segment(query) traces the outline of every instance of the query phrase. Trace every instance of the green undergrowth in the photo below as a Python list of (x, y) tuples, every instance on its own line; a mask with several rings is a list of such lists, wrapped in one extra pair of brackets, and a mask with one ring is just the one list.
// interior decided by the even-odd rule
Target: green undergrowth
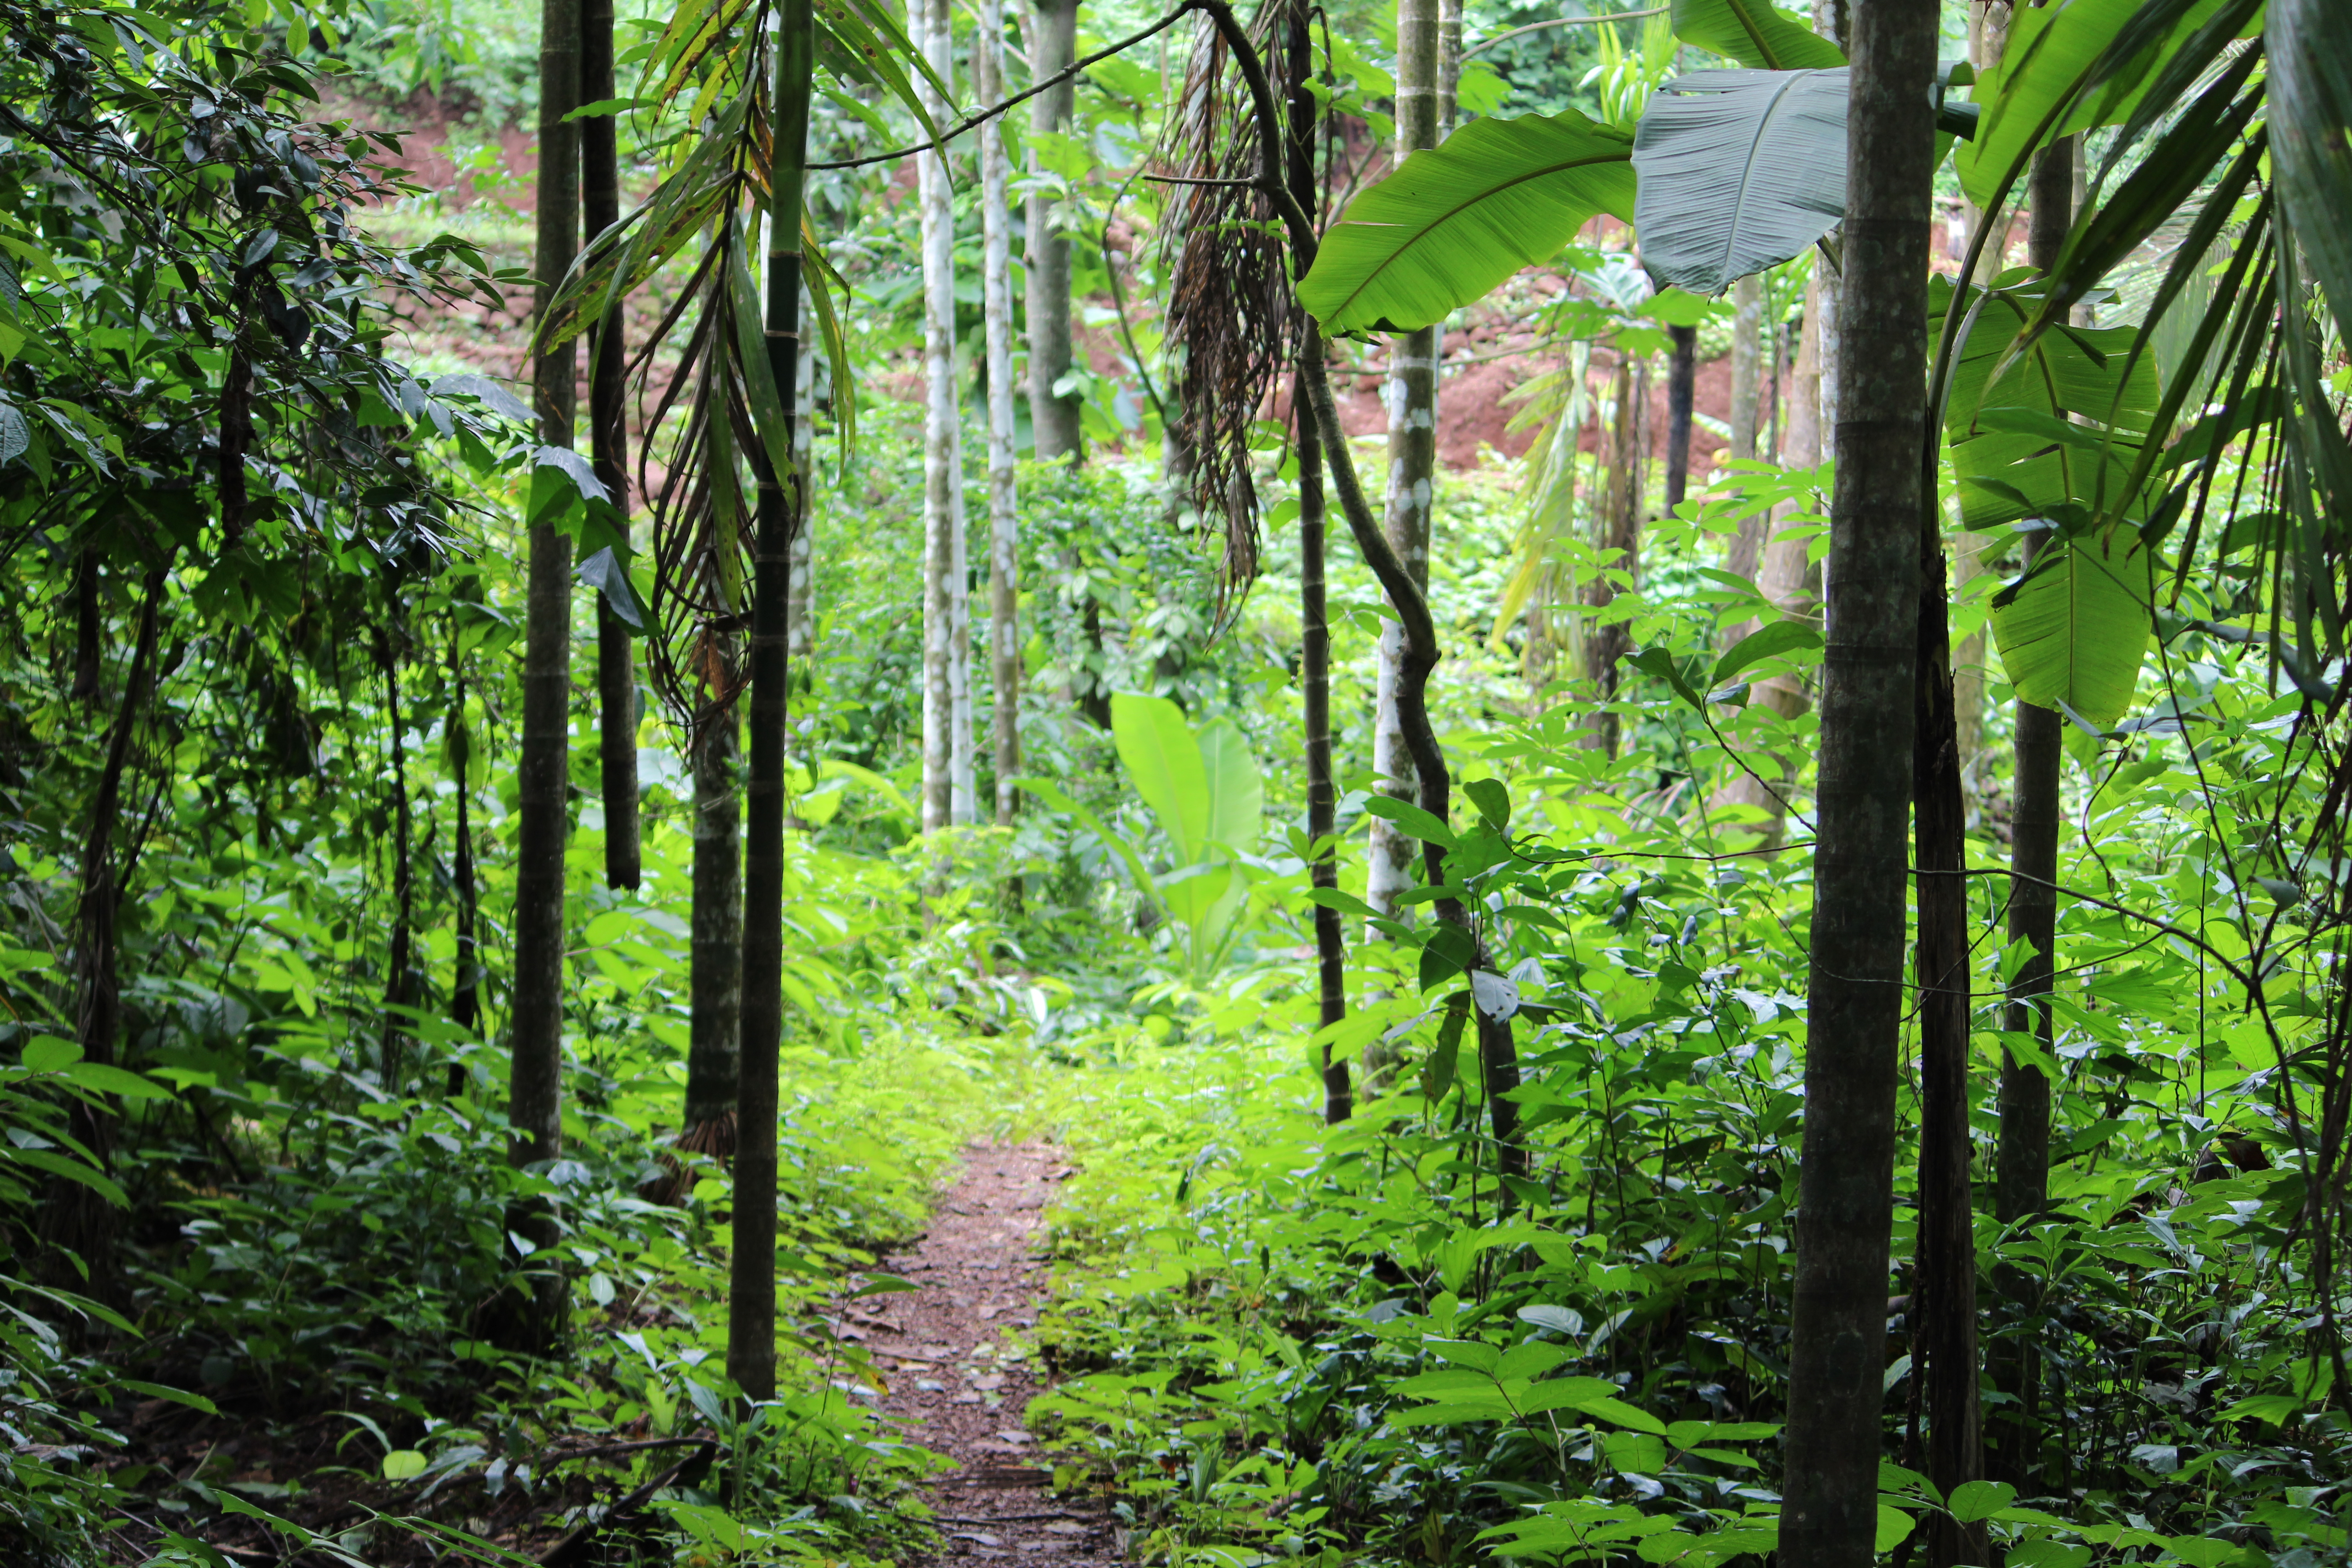
[[(1801, 856), (1729, 858), (1671, 823), (1635, 836), (1645, 782), (1533, 733), (1516, 742), (1520, 776), (1464, 786), (1480, 816), (1452, 829), (1449, 866), (1486, 917), (1490, 1005), (1514, 1009), (1525, 1170), (1504, 1169), (1488, 1123), (1465, 979), (1431, 943), (1358, 946), (1354, 1017), (1323, 1037), (1359, 1073), (1354, 1119), (1326, 1130), (1304, 965), (1276, 949), (1203, 990), (1160, 986), (1056, 1088), (1050, 1117), (1080, 1168), (1053, 1215), (1055, 1295), (1036, 1335), (1061, 1384), (1030, 1408), (1064, 1485), (1108, 1497), (1150, 1563), (1601, 1562), (1748, 1568), (1776, 1550), (1802, 1097), (1809, 868)], [(2323, 1329), (2333, 1288), (2302, 1226), (2305, 1162), (2289, 1097), (2309, 1088), (2315, 980), (2283, 978), (2253, 1020), (2212, 957), (2244, 952), (2210, 826), (2294, 774), (2273, 701), (2218, 667), (2200, 675), (2220, 716), (2196, 754), (2084, 755), (2070, 784), (2088, 843), (2062, 878), (2131, 889), (2208, 944), (2170, 941), (2085, 901), (2062, 918), (2049, 1208), (2010, 1226), (1989, 1213), (2000, 1054), (2043, 1049), (2000, 1028), (2000, 988), (2016, 966), (1991, 901), (1975, 911), (1978, 1287), (1992, 1479), (1942, 1495), (1927, 1479), (1911, 1342), (1917, 1105), (1906, 1066), (1884, 1383), (1880, 1552), (1906, 1565), (1944, 1514), (2021, 1568), (2139, 1563), (2308, 1568), (2343, 1560), (2352, 1447)]]

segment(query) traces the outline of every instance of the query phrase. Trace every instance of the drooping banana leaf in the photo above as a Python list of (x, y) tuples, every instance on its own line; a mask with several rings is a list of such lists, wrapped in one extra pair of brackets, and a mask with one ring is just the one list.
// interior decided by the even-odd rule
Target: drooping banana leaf
[(1734, 280), (1801, 255), (1844, 216), (1849, 74), (1844, 68), (1789, 70), (1736, 69), (1696, 72), (1669, 80), (1655, 92), (1640, 122), (1632, 160), (1639, 180), (1635, 220), (1644, 264), (1654, 278), (1704, 296), (1718, 293)]
[[(2068, 505), (2113, 510), (2123, 492), (2162, 397), (2152, 359), (2130, 354), (2135, 328), (2087, 329), (2061, 324), (2044, 331), (2023, 353), (2009, 358), (2021, 328), (2038, 313), (2042, 297), (2022, 270), (2004, 275), (1956, 348), (1943, 426), (1959, 482), (1963, 526), (1979, 531)], [(1948, 279), (1931, 280), (1931, 336), (1938, 334), (1954, 293)]]
[(1846, 65), (1846, 58), (1834, 43), (1811, 31), (1769, 0), (1673, 0), (1671, 18), (1673, 31), (1679, 40), (1750, 67), (1774, 70), (1829, 68)]
[(1633, 221), (1636, 201), (1631, 138), (1571, 110), (1557, 116), (1475, 120), (1437, 148), (1414, 153), (1399, 170), (1360, 195), (1323, 240), (1317, 260), (1297, 291), (1327, 332), (1418, 330), (1483, 297), (1520, 268), (1547, 259), (1599, 212)]
[(2004, 668), (2021, 700), (2042, 707), (2068, 709), (2096, 729), (2109, 729), (2128, 710), (2151, 632), (2149, 554), (2130, 529), (2116, 529), (2104, 542), (2087, 536), (2070, 540), (2046, 552), (2021, 582), (1996, 598), (1991, 619)]
[(1979, 79), (1974, 98), (1984, 109), (1978, 134), (1955, 160), (1964, 190), (1971, 201), (1985, 205), (2004, 182), (2020, 175), (2033, 151), (2057, 137), (2098, 125), (2122, 123), (2176, 89), (2166, 66), (2172, 47), (2219, 20), (2223, 33), (2233, 33), (2262, 0), (2064, 0), (2048, 5), (2016, 8), (2001, 62)]

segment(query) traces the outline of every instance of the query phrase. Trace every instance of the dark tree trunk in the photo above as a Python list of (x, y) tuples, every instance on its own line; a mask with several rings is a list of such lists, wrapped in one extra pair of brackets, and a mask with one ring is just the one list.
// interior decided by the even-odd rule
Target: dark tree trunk
[[(561, 1154), (562, 1030), (563, 1011), (564, 863), (568, 829), (572, 552), (570, 536), (544, 521), (530, 530), (521, 750), (518, 771), (517, 898), (509, 1098), (510, 1160), (520, 1167), (551, 1162)], [(582, 0), (543, 0), (535, 269), (540, 311), (570, 266), (579, 244), (579, 167), (576, 128), (563, 118), (577, 102)], [(506, 1326), (514, 1348), (545, 1350), (561, 1339), (568, 1309), (566, 1279), (553, 1264), (554, 1218), (541, 1204), (521, 1206), (510, 1225), (544, 1259), (532, 1277), (529, 1300)], [(540, 439), (549, 446), (572, 445), (577, 353), (569, 341), (534, 361), (534, 392)]]
[[(155, 679), (162, 602), (166, 591), (168, 562), (146, 573), (133, 652), (91, 806), (89, 833), (84, 842), (75, 938), (78, 1039), (84, 1061), (115, 1066), (121, 1007), (117, 920), (121, 890), (114, 843), (133, 735), (147, 704)], [(43, 1242), (70, 1252), (83, 1267), (54, 1268), (55, 1282), (112, 1304), (123, 1294), (113, 1266), (114, 1208), (86, 1184), (58, 1178), (47, 1183), (37, 1228)], [(68, 1107), (67, 1128), (101, 1170), (111, 1170), (115, 1119), (109, 1100), (103, 1108), (76, 1097)]]
[[(776, 1119), (781, 1036), (788, 658), (786, 618), (791, 544), (802, 509), (805, 475), (775, 473), (761, 443), (751, 452), (758, 489), (751, 647), (750, 769), (747, 788), (741, 1026), (727, 1367), (750, 1399), (771, 1399), (775, 1386)], [(765, 345), (776, 386), (796, 385), (801, 294), (801, 224), (814, 42), (811, 0), (782, 0), (772, 104), (775, 128), (769, 185), (774, 194), (765, 306)], [(794, 409), (789, 402), (784, 409), (788, 450)]]
[[(1336, 792), (1329, 718), (1330, 635), (1326, 603), (1326, 507), (1320, 434), (1301, 396), (1293, 396), (1297, 420), (1302, 637), (1301, 666), (1309, 841), (1319, 846), (1336, 831)], [(1287, 13), (1283, 58), (1287, 100), (1287, 177), (1292, 196), (1304, 211), (1315, 211), (1314, 138), (1319, 124), (1319, 103), (1312, 89), (1311, 12), (1300, 0), (1294, 0)], [(1313, 916), (1318, 963), (1318, 1025), (1326, 1028), (1345, 1017), (1344, 938), (1340, 910), (1317, 904)], [(1327, 1123), (1348, 1121), (1354, 1099), (1347, 1059), (1334, 1058), (1327, 1043), (1322, 1064)], [(1337, 855), (1318, 852), (1309, 868), (1313, 887), (1337, 889)], [(1309, 339), (1299, 346), (1302, 354), (1321, 353), (1321, 344)]]
[(1668, 426), (1664, 479), (1664, 503), (1669, 515), (1682, 503), (1687, 492), (1696, 384), (1696, 327), (1674, 326), (1669, 329), (1673, 342), (1668, 382)]
[[(1967, 887), (1964, 878), (1966, 827), (1951, 662), (1947, 569), (1937, 511), (1925, 510), (1920, 542), (1921, 584), (1915, 689), (1914, 786), (1918, 925), (1916, 957), (1919, 994), (1921, 1134), (1917, 1182), (1918, 1219), (1909, 1311), (1917, 1329), (1914, 1376), (1923, 1393), (1929, 1423), (1927, 1473), (1943, 1493), (1982, 1475), (1969, 1081), (1970, 995)], [(1927, 1568), (1990, 1562), (1982, 1524), (1960, 1526), (1937, 1514), (1928, 1526)]]
[(75, 674), (69, 695), (78, 702), (91, 703), (99, 697), (102, 677), (101, 636), (103, 616), (100, 593), (100, 552), (93, 544), (81, 549), (77, 559), (75, 586), (76, 606), (76, 647)]
[[(2014, 725), (2016, 761), (2007, 936), (2030, 941), (2031, 952), (2009, 986), (2006, 1029), (2033, 1035), (2047, 1051), (2053, 1040), (2053, 1017), (2046, 1000), (2053, 984), (2063, 737), (2062, 717), (2053, 710), (2019, 702)], [(2046, 1207), (2052, 1090), (2042, 1072), (2004, 1051), (1998, 1093), (2000, 1129), (1996, 1152), (1995, 1216), (2006, 1225), (2028, 1220)], [(2007, 1398), (1994, 1446), (1999, 1478), (2025, 1487), (2037, 1445), (2038, 1358), (2021, 1331), (1996, 1357), (1993, 1379)], [(2039, 153), (2029, 179), (2029, 260), (2044, 273), (2055, 263), (2072, 220), (2074, 188), (2073, 138), (2065, 138)], [(2021, 1314), (2032, 1281), (2019, 1270), (1998, 1270), (1995, 1281)], [(2028, 534), (2025, 558), (2030, 566), (2046, 536)]]
[[(604, 816), (606, 881), (610, 888), (635, 890), (642, 878), (636, 746), (638, 699), (628, 626), (599, 593), (596, 599), (598, 667), (600, 781)], [(618, 303), (589, 330), (589, 423), (593, 469), (625, 523), (629, 513), (623, 317)], [(582, 205), (585, 235), (593, 238), (620, 221), (616, 115), (605, 114), (577, 121), (582, 164)], [(614, 98), (613, 0), (583, 0), (579, 94), (583, 103), (601, 102)], [(617, 563), (625, 564), (625, 549), (616, 551)]]
[[(1331, 483), (1350, 534), (1404, 628), (1404, 651), (1397, 709), (1418, 784), (1420, 807), (1443, 823), (1450, 811), (1450, 774), (1428, 713), (1425, 688), (1440, 656), (1435, 626), (1425, 597), (1383, 533), (1357, 475), (1320, 352), (1298, 357), (1299, 383), (1321, 437)], [(1294, 277), (1304, 277), (1311, 268), (1318, 245), (1306, 208), (1291, 196), (1284, 174), (1284, 137), (1275, 98), (1256, 47), (1225, 0), (1201, 0), (1201, 8), (1210, 16), (1243, 73), (1260, 127), (1263, 187), (1273, 198), (1288, 235)], [(1506, 1163), (1525, 1155), (1516, 1149), (1516, 1107), (1498, 1098), (1492, 1101), (1493, 1127)], [(1442, 897), (1433, 901), (1436, 917), (1475, 941), (1467, 914), (1459, 899)], [(1424, 876), (1433, 889), (1445, 886), (1445, 850), (1433, 842), (1423, 844)], [(1319, 349), (1319, 325), (1307, 318), (1308, 341)], [(1516, 1058), (1488, 1068), (1507, 1068), (1516, 1083)]]
[[(1039, 460), (1066, 457), (1076, 462), (1083, 458), (1079, 396), (1055, 395), (1054, 385), (1073, 367), (1069, 240), (1049, 228), (1054, 203), (1044, 195), (1032, 195), (1026, 202), (1024, 254), (1028, 392), (1033, 421), (1033, 456)], [(1032, 81), (1043, 80), (1066, 68), (1076, 58), (1078, 0), (1038, 0), (1034, 6)], [(1031, 129), (1039, 133), (1066, 132), (1075, 115), (1076, 81), (1065, 81), (1032, 99)]]
[[(460, 1030), (472, 1034), (479, 1029), (478, 896), (469, 809), (472, 734), (466, 721), (464, 677), (460, 668), (454, 683), (455, 690), (449, 723), (457, 742), (451, 748), (457, 776), (453, 877), (457, 910), (456, 957), (451, 995), (451, 1020)], [(446, 1094), (452, 1099), (465, 1092), (467, 1074), (463, 1061), (453, 1061), (447, 1068)]]
[(1822, 719), (1807, 1058), (1780, 1560), (1809, 1568), (1868, 1568), (1874, 1559), (1899, 1048), (1904, 997), (1911, 753), (1917, 641), (1927, 318), (1934, 132), (1931, 90), (1939, 33), (1936, 0), (1877, 0), (1853, 13), (1841, 385)]
[(391, 1095), (402, 1092), (408, 1031), (403, 1010), (415, 1006), (413, 941), (414, 899), (412, 804), (406, 780), (406, 761), (397, 659), (391, 632), (379, 628), (376, 651), (385, 682), (392, 771), (393, 839), (391, 874), (394, 916), (387, 959), (384, 1023), (380, 1040), (379, 1065), (383, 1089)]
[[(743, 904), (741, 874), (739, 715), (732, 695), (699, 728), (694, 757), (695, 801), (690, 975), (691, 1016), (687, 1082), (679, 1142), (682, 1147), (723, 1160), (732, 1156), (741, 1045)], [(720, 677), (731, 689), (736, 672), (727, 667)]]

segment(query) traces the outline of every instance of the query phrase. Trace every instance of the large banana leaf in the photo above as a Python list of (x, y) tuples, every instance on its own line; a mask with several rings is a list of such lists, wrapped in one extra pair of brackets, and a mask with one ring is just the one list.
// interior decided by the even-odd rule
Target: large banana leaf
[(1206, 858), (1211, 818), (1209, 785), (1200, 747), (1177, 705), (1164, 699), (1118, 692), (1111, 701), (1115, 745), (1139, 795), (1158, 818), (1181, 860), (1190, 866)]
[(2053, 4), (2015, 9), (2001, 62), (1979, 78), (1974, 97), (1985, 108), (1978, 133), (1957, 155), (1956, 164), (1966, 195), (1980, 206), (1989, 203), (2002, 183), (2021, 174), (2032, 153), (2058, 135), (2130, 120), (2158, 83), (2168, 96), (2173, 79), (2161, 68), (2171, 47), (2217, 17), (2244, 9), (2244, 0), (2053, 0)]
[(2270, 143), (2288, 224), (2346, 341), (2352, 342), (2352, 141), (2347, 141), (2347, 127), (2352, 125), (2352, 49), (2347, 49), (2343, 0), (2271, 0), (2268, 31)]
[(1229, 720), (1218, 719), (1199, 729), (1198, 744), (1208, 790), (1208, 839), (1213, 845), (1231, 852), (1247, 853), (1255, 847), (1263, 823), (1263, 784), (1244, 737)]
[(1844, 216), (1849, 72), (1842, 68), (1788, 70), (1737, 69), (1702, 71), (1670, 79), (1654, 93), (1640, 121), (1632, 159), (1639, 182), (1635, 220), (1644, 264), (1654, 278), (1704, 296), (1718, 293), (1734, 280), (1801, 255)]
[(1847, 60), (1836, 45), (1804, 27), (1769, 0), (1673, 0), (1671, 17), (1674, 34), (1682, 41), (1751, 67), (1775, 70), (1826, 68), (1843, 66)]
[(1636, 195), (1630, 138), (1572, 110), (1555, 116), (1475, 120), (1436, 148), (1414, 153), (1400, 170), (1363, 192), (1325, 237), (1314, 266), (1298, 286), (1301, 301), (1328, 332), (1416, 330), (1485, 295), (1521, 268), (1547, 259), (1599, 212), (1633, 221)]
[[(1945, 432), (1959, 482), (1963, 525), (1979, 531), (2073, 503), (2095, 509), (2111, 506), (2120, 495), (2161, 400), (2152, 356), (2131, 361), (2132, 328), (2084, 329), (2062, 324), (2046, 330), (2021, 354), (2002, 364), (2024, 324), (2038, 313), (2042, 295), (2019, 272), (2004, 276), (1957, 346), (1944, 415)], [(1931, 336), (1938, 333), (1954, 292), (1948, 279), (1931, 280)]]
[(2022, 582), (1996, 599), (1991, 622), (2005, 669), (2021, 700), (2045, 708), (2065, 707), (2095, 728), (2109, 729), (2129, 710), (2151, 630), (2148, 553), (2130, 529), (2116, 529), (2105, 541), (2075, 538), (2045, 553)]

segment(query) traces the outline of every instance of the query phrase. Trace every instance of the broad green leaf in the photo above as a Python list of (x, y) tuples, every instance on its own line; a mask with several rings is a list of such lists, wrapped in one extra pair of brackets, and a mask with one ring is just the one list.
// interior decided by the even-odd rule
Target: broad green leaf
[(1969, 1523), (1988, 1518), (2011, 1502), (2017, 1495), (2015, 1487), (2003, 1482), (1977, 1480), (1963, 1483), (1953, 1489), (1948, 1501), (1950, 1513), (1958, 1522)]
[(1834, 43), (1815, 34), (1769, 0), (1673, 0), (1671, 19), (1674, 35), (1683, 42), (1752, 67), (1779, 71), (1834, 68), (1846, 65), (1846, 58)]
[(2326, 296), (2343, 340), (2352, 341), (2352, 144), (2346, 129), (2352, 124), (2352, 52), (2347, 52), (2346, 16), (2340, 0), (2271, 0), (2267, 32), (2269, 139), (2286, 223), (2302, 247), (2313, 279)]
[(1500, 1365), (1502, 1352), (1497, 1347), (1482, 1342), (1433, 1339), (1425, 1342), (1425, 1349), (1451, 1364), (1492, 1375)]
[[(1959, 484), (1963, 525), (1980, 530), (2071, 503), (2087, 508), (2112, 504), (2129, 482), (2131, 468), (2162, 399), (2152, 356), (2130, 355), (2135, 328), (2086, 329), (2063, 323), (2045, 330), (2012, 359), (2011, 349), (2042, 306), (2042, 291), (2017, 273), (2004, 275), (2001, 287), (1983, 300), (1954, 351), (1942, 420)], [(1932, 281), (1930, 336), (1939, 333), (1955, 294), (1948, 281)], [(2118, 437), (2105, 452), (2109, 419)], [(2036, 426), (2020, 410), (2052, 422)]]
[(1230, 720), (1220, 718), (1202, 726), (1196, 736), (1209, 795), (1208, 841), (1229, 850), (1246, 854), (1254, 849), (1260, 836), (1263, 816), (1263, 783), (1245, 739)]
[(2046, 708), (2067, 707), (2097, 729), (2109, 729), (2128, 710), (2151, 630), (2147, 556), (2128, 531), (2118, 531), (2106, 543), (2076, 538), (2047, 551), (2003, 605), (1997, 600), (1991, 619), (2005, 669), (2021, 700)]
[(128, 1198), (117, 1183), (93, 1166), (47, 1150), (0, 1147), (0, 1157), (40, 1169), (93, 1189), (117, 1206), (128, 1206)]
[(1461, 787), (1465, 797), (1469, 799), (1483, 819), (1498, 832), (1507, 827), (1512, 809), (1507, 786), (1496, 779), (1465, 780)]
[(1878, 1552), (1887, 1552), (1899, 1544), (1911, 1533), (1915, 1522), (1913, 1517), (1901, 1510), (1882, 1503), (1878, 1506), (1874, 1549)]
[(1639, 178), (1636, 223), (1643, 264), (1654, 277), (1699, 295), (1716, 295), (1735, 280), (1801, 255), (1844, 217), (1849, 72), (1841, 68), (1801, 70), (1711, 70), (1675, 78), (1654, 92), (1641, 119), (1632, 159)]
[(1528, 1415), (1558, 1410), (1580, 1410), (1599, 1400), (1611, 1400), (1619, 1390), (1618, 1385), (1593, 1377), (1571, 1377), (1547, 1381), (1535, 1384), (1521, 1400), (1521, 1408)]
[(1625, 1427), (1663, 1436), (1666, 1431), (1665, 1424), (1653, 1414), (1612, 1397), (1602, 1397), (1580, 1403), (1579, 1408), (1587, 1414)]
[(1402, 168), (1360, 195), (1324, 238), (1315, 263), (1297, 289), (1301, 301), (1327, 332), (1418, 330), (1483, 297), (1520, 268), (1547, 260), (1597, 213), (1633, 220), (1636, 191), (1630, 137), (1571, 110), (1557, 116), (1474, 120), (1437, 148), (1413, 153)]
[(385, 1455), (382, 1462), (382, 1472), (385, 1479), (396, 1481), (409, 1479), (421, 1475), (427, 1467), (426, 1456), (415, 1450), (394, 1450)]
[(66, 1067), (62, 1071), (67, 1079), (81, 1088), (94, 1092), (114, 1094), (130, 1100), (162, 1100), (173, 1098), (172, 1090), (143, 1077), (117, 1067), (79, 1060)]
[(56, 1036), (36, 1036), (22, 1049), (20, 1063), (27, 1071), (51, 1073), (82, 1059), (82, 1048), (76, 1043)]
[(1446, 849), (1453, 849), (1458, 842), (1451, 830), (1430, 813), (1418, 806), (1386, 795), (1373, 795), (1367, 798), (1364, 808), (1366, 814), (1392, 822), (1409, 836), (1425, 842), (1435, 843)]
[(1801, 649), (1819, 648), (1824, 644), (1820, 630), (1801, 621), (1787, 620), (1774, 622), (1742, 638), (1717, 660), (1711, 684), (1719, 689), (1741, 670), (1761, 660)]
[(1117, 749), (1139, 795), (1154, 813), (1185, 864), (1199, 864), (1211, 837), (1211, 798), (1201, 748), (1177, 704), (1165, 699), (1131, 693), (1115, 693), (1111, 700), (1113, 733)]

